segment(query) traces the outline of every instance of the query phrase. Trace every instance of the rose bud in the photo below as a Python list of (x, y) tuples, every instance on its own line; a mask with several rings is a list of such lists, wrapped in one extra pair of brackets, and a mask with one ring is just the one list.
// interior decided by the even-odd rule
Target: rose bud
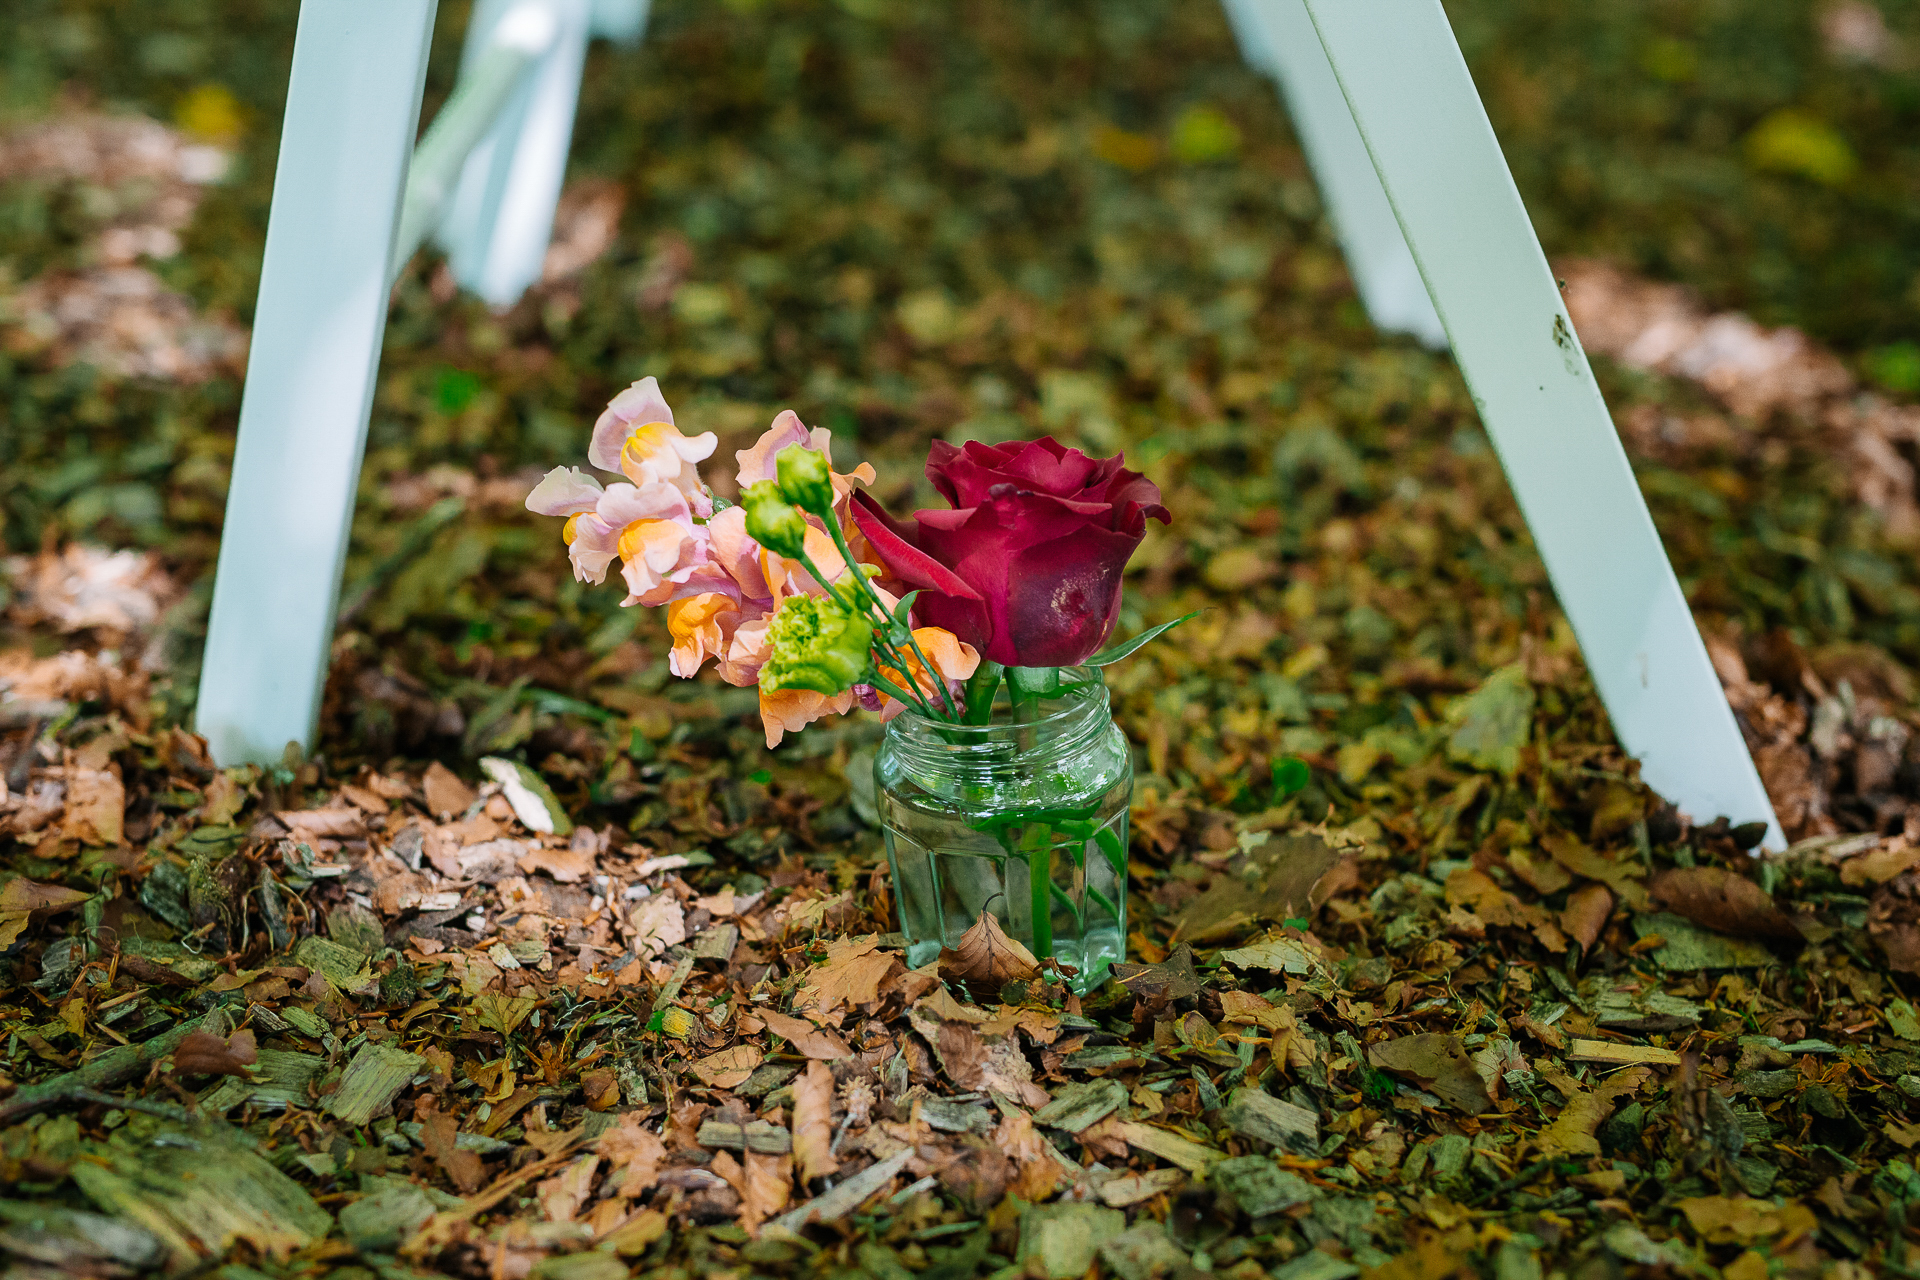
[(1122, 456), (1098, 460), (1046, 438), (1000, 445), (933, 443), (925, 472), (955, 509), (917, 511), (911, 524), (894, 521), (863, 493), (855, 496), (853, 514), (858, 526), (893, 574), (920, 593), (914, 611), (927, 624), (945, 628), (978, 650), (985, 659), (1010, 666), (1056, 667), (1076, 664), (1101, 649), (1117, 620), (1124, 566), (1144, 536), (1146, 518), (1169, 519), (1155, 484), (1123, 466)]

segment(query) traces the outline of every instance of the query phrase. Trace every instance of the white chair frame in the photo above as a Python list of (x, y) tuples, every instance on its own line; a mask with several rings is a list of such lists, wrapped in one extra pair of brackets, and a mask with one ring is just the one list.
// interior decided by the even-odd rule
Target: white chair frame
[[(280, 759), (288, 742), (309, 744), (315, 729), (391, 278), (426, 235), (438, 233), (459, 283), (495, 305), (508, 305), (539, 276), (563, 172), (585, 46), (591, 34), (638, 39), (646, 0), (478, 0), (457, 90), (415, 152), (414, 139), (435, 0), (310, 0), (302, 5), (197, 715), (221, 764)], [(1278, 79), (1367, 311), (1379, 328), (1453, 349), (1625, 750), (1640, 760), (1645, 781), (1695, 818), (1767, 823), (1766, 848), (1784, 847), (1782, 832), (1698, 633), (1439, 0), (1223, 0), (1248, 63)]]

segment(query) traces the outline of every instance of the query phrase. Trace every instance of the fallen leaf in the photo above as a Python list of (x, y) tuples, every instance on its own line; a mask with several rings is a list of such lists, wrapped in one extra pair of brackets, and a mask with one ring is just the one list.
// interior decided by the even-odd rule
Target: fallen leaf
[(1221, 961), (1245, 969), (1256, 969), (1293, 974), (1306, 974), (1318, 965), (1318, 958), (1301, 942), (1291, 938), (1277, 938), (1218, 953)]
[(1887, 844), (1843, 862), (1841, 866), (1841, 879), (1843, 884), (1854, 887), (1882, 884), (1907, 871), (1920, 866), (1920, 844), (1908, 845), (1903, 837), (1897, 837)]
[(610, 1171), (620, 1171), (617, 1193), (622, 1199), (632, 1199), (649, 1190), (657, 1183), (660, 1165), (668, 1156), (667, 1148), (659, 1136), (645, 1127), (646, 1112), (630, 1111), (620, 1115), (618, 1124), (602, 1133), (594, 1149), (608, 1161)]
[(527, 829), (538, 833), (565, 836), (571, 833), (572, 825), (563, 808), (539, 774), (519, 762), (496, 757), (483, 757), (479, 762), (491, 779), (498, 784), (512, 807), (515, 816)]
[(59, 912), (84, 902), (92, 895), (83, 891), (56, 885), (37, 882), (21, 876), (15, 876), (0, 886), (0, 912)]
[(871, 1009), (882, 997), (882, 992), (907, 970), (897, 954), (880, 951), (878, 937), (835, 940), (829, 943), (826, 958), (809, 968), (795, 997), (794, 1009), (807, 1011), (818, 1017), (829, 1018), (843, 1008)]
[(126, 796), (121, 779), (110, 770), (73, 768), (67, 770), (66, 814), (62, 832), (63, 837), (88, 845), (113, 846), (122, 843)]
[(1006, 1191), (1031, 1203), (1041, 1201), (1051, 1194), (1065, 1174), (1046, 1138), (1037, 1131), (1031, 1117), (1025, 1114), (1017, 1113), (1003, 1117), (991, 1138), (992, 1144), (1012, 1161), (1015, 1174)]
[(257, 1061), (255, 1039), (251, 1030), (241, 1030), (224, 1039), (209, 1032), (195, 1030), (182, 1039), (173, 1053), (174, 1070), (177, 1075), (230, 1075), (248, 1078), (247, 1068)]
[(938, 962), (942, 975), (996, 993), (1008, 982), (1033, 980), (1040, 972), (1037, 960), (1027, 948), (1006, 934), (991, 912), (982, 911), (975, 924), (963, 933), (956, 948), (942, 948)]
[(471, 1194), (481, 1185), (484, 1175), (484, 1164), (478, 1152), (459, 1148), (457, 1144), (459, 1124), (455, 1116), (436, 1110), (424, 1113), (420, 1138), (425, 1153), (436, 1162), (463, 1194)]
[(428, 809), (443, 821), (462, 814), (478, 800), (478, 794), (442, 763), (435, 761), (427, 769), (423, 778), (423, 789)]
[(942, 1021), (957, 1021), (981, 1024), (989, 1020), (991, 1015), (976, 1006), (960, 1004), (946, 987), (941, 985), (914, 1004), (916, 1010)]
[(603, 1069), (583, 1072), (581, 1076), (581, 1085), (586, 1104), (590, 1110), (600, 1112), (611, 1110), (620, 1100), (620, 1091), (617, 1077), (613, 1071)]
[(591, 854), (571, 849), (550, 849), (536, 846), (518, 859), (518, 867), (528, 875), (543, 871), (554, 880), (561, 883), (577, 883), (592, 875), (595, 869), (595, 859)]
[(1495, 670), (1476, 690), (1453, 703), (1448, 712), (1449, 725), (1448, 754), (1454, 760), (1479, 769), (1511, 775), (1518, 770), (1520, 752), (1530, 734), (1535, 695), (1520, 663)]
[(1421, 1033), (1377, 1043), (1369, 1047), (1368, 1056), (1374, 1066), (1411, 1079), (1465, 1114), (1478, 1115), (1492, 1109), (1493, 1101), (1458, 1036), (1438, 1033)]
[(330, 808), (278, 812), (275, 816), (299, 838), (304, 840), (331, 839), (359, 839), (367, 836), (366, 815), (362, 810), (351, 806), (339, 806)]
[(816, 1060), (809, 1062), (806, 1070), (791, 1083), (793, 1109), (791, 1123), (793, 1155), (798, 1164), (803, 1184), (838, 1171), (840, 1163), (830, 1150), (833, 1133), (832, 1113), (834, 1098), (834, 1082), (832, 1073), (825, 1063)]
[(1766, 1240), (1777, 1252), (1816, 1229), (1819, 1223), (1810, 1210), (1796, 1201), (1778, 1205), (1772, 1202), (1748, 1197), (1707, 1196), (1679, 1200), (1675, 1205), (1686, 1217), (1693, 1229), (1709, 1244), (1746, 1244)]
[(851, 1056), (851, 1050), (836, 1033), (817, 1027), (806, 1019), (794, 1017), (767, 1009), (759, 1009), (755, 1015), (763, 1020), (767, 1029), (788, 1042), (808, 1058), (826, 1061), (837, 1061)]
[(1241, 839), (1252, 846), (1179, 914), (1174, 936), (1202, 945), (1228, 941), (1290, 919), (1312, 919), (1352, 873), (1353, 864), (1318, 835), (1268, 837), (1255, 845), (1253, 835)]
[(1027, 1107), (1040, 1108), (1050, 1100), (1047, 1091), (1033, 1082), (1032, 1067), (1014, 1036), (982, 1036), (973, 1026), (962, 1022), (940, 1022), (914, 1008), (908, 1016), (913, 1027), (929, 1044), (949, 1078), (962, 1089), (1004, 1093)]
[(732, 1089), (745, 1082), (764, 1059), (763, 1050), (751, 1044), (740, 1043), (694, 1062), (690, 1068), (701, 1081), (714, 1088)]
[(600, 1162), (599, 1155), (588, 1154), (571, 1163), (556, 1177), (539, 1182), (535, 1189), (536, 1198), (547, 1221), (559, 1223), (570, 1222), (591, 1194), (592, 1182)]
[(1790, 919), (1758, 884), (1724, 867), (1696, 866), (1665, 869), (1648, 884), (1648, 897), (1653, 904), (1672, 911), (1704, 927), (1737, 937), (1758, 938), (1784, 942), (1801, 942), (1801, 934)]
[(1646, 887), (1640, 882), (1645, 874), (1645, 868), (1637, 862), (1612, 860), (1594, 851), (1571, 834), (1560, 832), (1541, 837), (1541, 846), (1563, 867), (1575, 875), (1606, 884), (1618, 900), (1637, 910), (1646, 904)]
[(1604, 1063), (1618, 1065), (1679, 1065), (1682, 1060), (1679, 1053), (1659, 1046), (1622, 1044), (1606, 1041), (1575, 1039), (1569, 1043), (1568, 1061)]
[(1560, 917), (1561, 926), (1569, 937), (1579, 942), (1583, 953), (1592, 951), (1612, 911), (1614, 898), (1609, 889), (1599, 883), (1589, 883), (1569, 894), (1567, 904)]
[(1567, 1101), (1551, 1122), (1535, 1136), (1543, 1153), (1551, 1155), (1592, 1156), (1601, 1154), (1601, 1145), (1596, 1135), (1599, 1125), (1611, 1115), (1619, 1098), (1635, 1092), (1652, 1074), (1650, 1067), (1641, 1066), (1617, 1073), (1593, 1090), (1587, 1090), (1563, 1072), (1554, 1072), (1547, 1080)]
[(1183, 941), (1165, 961), (1153, 964), (1116, 963), (1110, 968), (1113, 978), (1139, 999), (1178, 1001), (1197, 997), (1205, 986), (1195, 967), (1192, 947)]

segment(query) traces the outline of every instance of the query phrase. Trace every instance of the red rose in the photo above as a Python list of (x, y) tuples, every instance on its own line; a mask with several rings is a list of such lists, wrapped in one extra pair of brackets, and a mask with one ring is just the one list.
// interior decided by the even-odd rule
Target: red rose
[(1146, 518), (1169, 519), (1156, 485), (1124, 467), (1120, 456), (1099, 461), (1047, 439), (998, 445), (933, 443), (926, 474), (955, 509), (917, 511), (912, 525), (894, 521), (863, 493), (856, 496), (853, 518), (894, 575), (921, 592), (914, 610), (923, 622), (949, 630), (989, 660), (1010, 666), (1055, 667), (1077, 664), (1103, 647), (1118, 614), (1123, 567), (1144, 536)]

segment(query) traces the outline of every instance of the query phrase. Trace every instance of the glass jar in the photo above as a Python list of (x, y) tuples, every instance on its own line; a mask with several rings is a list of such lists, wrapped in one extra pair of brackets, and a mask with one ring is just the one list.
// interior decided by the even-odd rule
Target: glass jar
[(878, 802), (911, 967), (924, 966), (990, 910), (1006, 932), (1035, 953), (1072, 969), (1071, 985), (1082, 993), (1103, 982), (1109, 965), (1125, 957), (1128, 821), (1133, 769), (1127, 740), (1111, 716), (1107, 691), (1096, 668), (1061, 668), (1057, 689), (1013, 703), (1002, 686), (990, 724), (956, 726), (907, 711), (891, 721), (875, 764)]

